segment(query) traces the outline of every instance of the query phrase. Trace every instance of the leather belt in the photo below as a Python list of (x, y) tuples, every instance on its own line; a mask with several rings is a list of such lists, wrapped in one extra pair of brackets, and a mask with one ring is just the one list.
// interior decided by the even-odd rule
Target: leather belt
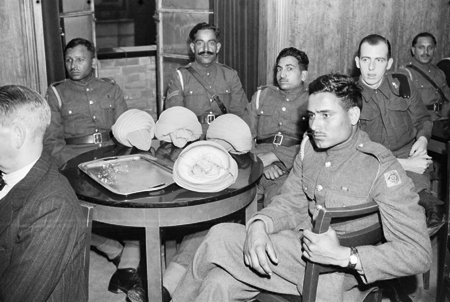
[(284, 146), (289, 147), (300, 144), (300, 140), (287, 137), (280, 132), (273, 136), (262, 139), (257, 139), (256, 142), (257, 144), (266, 143), (270, 143), (277, 146)]
[(91, 135), (82, 136), (80, 137), (70, 138), (66, 138), (65, 140), (68, 145), (87, 144), (98, 144), (111, 140), (111, 136), (110, 132), (106, 132), (102, 133), (95, 133)]
[(201, 115), (197, 116), (198, 120), (201, 124), (209, 124), (213, 122), (217, 116), (215, 115), (211, 112), (207, 112)]

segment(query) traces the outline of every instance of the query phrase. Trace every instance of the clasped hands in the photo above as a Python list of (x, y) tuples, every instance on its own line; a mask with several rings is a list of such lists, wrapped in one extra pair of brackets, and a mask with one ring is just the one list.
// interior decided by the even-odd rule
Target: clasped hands
[[(302, 255), (307, 259), (313, 262), (328, 265), (334, 265), (344, 267), (348, 265), (350, 253), (350, 248), (341, 246), (338, 239), (335, 231), (331, 228), (327, 232), (320, 234), (316, 234), (309, 230), (304, 230), (302, 241)], [(270, 263), (277, 265), (279, 260), (272, 242), (266, 231), (264, 222), (260, 220), (256, 220), (250, 226), (247, 231), (247, 235), (244, 245), (244, 260), (245, 264), (264, 276), (270, 277), (272, 274)]]

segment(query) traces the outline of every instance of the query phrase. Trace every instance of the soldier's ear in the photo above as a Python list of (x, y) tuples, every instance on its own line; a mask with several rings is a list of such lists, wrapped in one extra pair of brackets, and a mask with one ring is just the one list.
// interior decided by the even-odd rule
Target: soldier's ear
[(190, 47), (192, 52), (195, 53), (195, 47), (194, 43), (190, 43)]
[(355, 56), (355, 62), (358, 69), (360, 69), (360, 60), (358, 56)]
[(387, 69), (388, 71), (391, 67), (393, 63), (393, 58), (390, 58), (388, 61)]
[(307, 78), (308, 74), (308, 71), (307, 70), (303, 70), (301, 73), (301, 78), (302, 82), (305, 82)]
[(217, 47), (216, 52), (217, 54), (219, 52), (221, 47), (221, 43), (217, 43)]
[(97, 59), (96, 58), (92, 58), (91, 64), (92, 66), (92, 68), (97, 68)]
[(357, 125), (358, 122), (360, 117), (360, 108), (356, 106), (354, 106), (350, 108), (348, 112), (350, 120), (352, 125)]

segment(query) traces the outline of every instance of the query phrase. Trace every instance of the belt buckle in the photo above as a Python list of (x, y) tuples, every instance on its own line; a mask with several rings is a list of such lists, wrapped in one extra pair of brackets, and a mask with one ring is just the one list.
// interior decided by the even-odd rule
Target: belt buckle
[(442, 103), (440, 102), (436, 102), (433, 104), (433, 108), (436, 113), (439, 113), (441, 111), (442, 107)]
[(208, 125), (212, 123), (215, 119), (215, 115), (211, 112), (207, 114), (205, 118), (205, 120)]
[(93, 134), (94, 142), (95, 144), (99, 144), (102, 143), (102, 134), (100, 133), (95, 133)]
[(281, 145), (283, 140), (283, 134), (282, 136), (281, 132), (280, 132), (275, 135), (273, 140), (273, 144), (277, 146)]

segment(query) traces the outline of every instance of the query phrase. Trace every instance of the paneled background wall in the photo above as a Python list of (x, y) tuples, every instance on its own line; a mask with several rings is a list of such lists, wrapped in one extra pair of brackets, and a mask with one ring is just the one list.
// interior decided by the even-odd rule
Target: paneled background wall
[(267, 20), (265, 27), (260, 33), (260, 62), (268, 62), (260, 65), (259, 84), (274, 82), (272, 69), (277, 55), (284, 47), (293, 46), (305, 51), (310, 59), (309, 74), (309, 81), (321, 75), (332, 71), (344, 73), (350, 75), (358, 75), (354, 59), (360, 40), (366, 35), (374, 33), (380, 34), (391, 40), (394, 63), (393, 68), (397, 68), (402, 63), (409, 61), (411, 57), (410, 48), (413, 37), (420, 32), (427, 31), (435, 35), (438, 43), (435, 55), (435, 61), (450, 54), (450, 0), (444, 0), (342, 0), (266, 0), (261, 2), (260, 20)]

